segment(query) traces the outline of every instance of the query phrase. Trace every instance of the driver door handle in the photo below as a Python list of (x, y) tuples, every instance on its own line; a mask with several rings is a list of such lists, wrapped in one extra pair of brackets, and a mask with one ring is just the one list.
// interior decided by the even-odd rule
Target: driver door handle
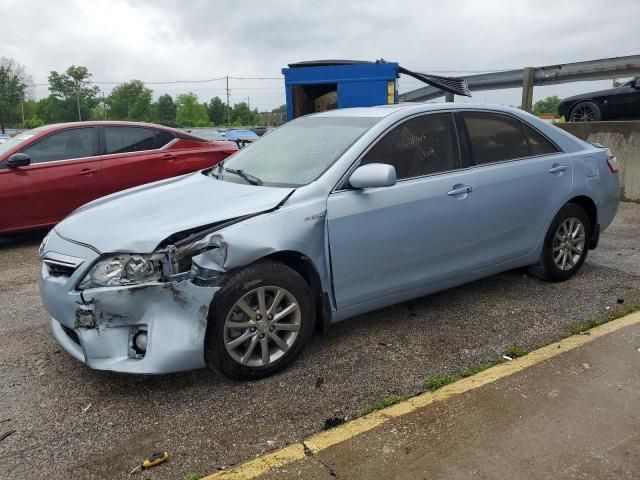
[(470, 186), (464, 186), (462, 187), (453, 189), (447, 192), (447, 195), (452, 196), (468, 193), (472, 192), (474, 187)]
[(550, 173), (558, 173), (567, 170), (567, 166), (565, 165), (554, 164), (548, 171)]
[(78, 174), (79, 175), (83, 175), (88, 176), (86, 175), (91, 175), (98, 172), (98, 170), (97, 169), (85, 168), (86, 169), (82, 169)]

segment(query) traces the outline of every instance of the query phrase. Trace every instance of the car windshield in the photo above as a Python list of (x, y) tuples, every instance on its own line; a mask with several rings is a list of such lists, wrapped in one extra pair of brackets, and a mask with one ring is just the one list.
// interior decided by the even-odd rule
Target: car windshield
[(212, 173), (225, 180), (237, 179), (238, 175), (230, 174), (229, 170), (239, 171), (262, 184), (273, 186), (302, 186), (314, 181), (326, 170), (360, 137), (380, 119), (376, 118), (344, 117), (325, 117), (309, 116), (292, 121), (264, 136), (227, 159), (221, 169), (214, 169)]
[(0, 157), (10, 150), (31, 138), (36, 134), (42, 130), (40, 129), (35, 129), (23, 132), (16, 135), (9, 140), (4, 143), (0, 143)]

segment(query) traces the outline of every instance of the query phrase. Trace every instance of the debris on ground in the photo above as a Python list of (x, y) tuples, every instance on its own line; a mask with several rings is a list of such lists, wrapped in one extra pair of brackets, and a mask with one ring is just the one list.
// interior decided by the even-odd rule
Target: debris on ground
[(328, 430), (332, 428), (336, 427), (346, 422), (345, 418), (341, 417), (331, 417), (326, 419), (325, 420), (323, 430)]
[(591, 369), (591, 367), (589, 363), (583, 363), (582, 366), (585, 369)]
[(622, 304), (624, 303), (624, 299), (622, 298), (618, 298), (617, 301), (618, 304)]
[(509, 361), (513, 360), (513, 358), (505, 354), (504, 355), (503, 353), (502, 358), (505, 360)]
[(275, 445), (275, 440), (271, 439), (267, 439), (266, 442), (267, 446), (271, 447)]
[(91, 408), (92, 407), (92, 403), (89, 403), (87, 406), (82, 408), (83, 413), (84, 413), (88, 412)]
[(323, 385), (324, 381), (325, 380), (323, 376), (318, 376), (316, 379), (315, 384), (315, 388), (319, 388)]
[(5, 434), (0, 435), (0, 442), (4, 441), (7, 438), (14, 433), (15, 433), (16, 430), (12, 430), (10, 431), (3, 433)]
[(147, 469), (157, 465), (164, 462), (169, 459), (169, 454), (165, 451), (161, 452), (154, 453), (148, 458), (144, 460), (141, 464), (137, 466), (132, 470), (131, 469), (130, 475), (140, 470)]

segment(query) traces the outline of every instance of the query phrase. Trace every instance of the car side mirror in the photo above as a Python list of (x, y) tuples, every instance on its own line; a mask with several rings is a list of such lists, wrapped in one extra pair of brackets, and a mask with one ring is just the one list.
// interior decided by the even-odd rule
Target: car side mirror
[(15, 153), (8, 158), (7, 163), (7, 167), (13, 168), (27, 166), (32, 162), (30, 156), (24, 153)]
[(349, 184), (354, 188), (361, 189), (383, 187), (389, 187), (396, 184), (396, 170), (392, 165), (379, 163), (374, 163), (361, 166), (354, 171), (349, 178)]
[(640, 77), (636, 77), (634, 78), (633, 87), (636, 89), (640, 89)]

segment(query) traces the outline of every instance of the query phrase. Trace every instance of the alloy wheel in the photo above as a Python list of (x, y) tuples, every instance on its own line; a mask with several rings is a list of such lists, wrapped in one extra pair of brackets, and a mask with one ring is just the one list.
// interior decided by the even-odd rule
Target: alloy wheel
[(596, 112), (592, 106), (588, 104), (581, 104), (576, 106), (571, 113), (570, 121), (575, 122), (579, 122), (594, 121), (596, 116)]
[(236, 302), (227, 315), (224, 326), (224, 339), (225, 347), (231, 358), (242, 365), (253, 367), (263, 367), (273, 363), (282, 357), (294, 344), (300, 331), (302, 318), (299, 304), (293, 295), (286, 289), (274, 286), (263, 286), (255, 289), (245, 294)]
[(572, 217), (563, 221), (558, 227), (555, 233), (554, 237), (552, 250), (554, 263), (559, 269), (564, 271), (572, 269), (580, 260), (585, 247), (586, 238), (584, 225), (580, 219)]

